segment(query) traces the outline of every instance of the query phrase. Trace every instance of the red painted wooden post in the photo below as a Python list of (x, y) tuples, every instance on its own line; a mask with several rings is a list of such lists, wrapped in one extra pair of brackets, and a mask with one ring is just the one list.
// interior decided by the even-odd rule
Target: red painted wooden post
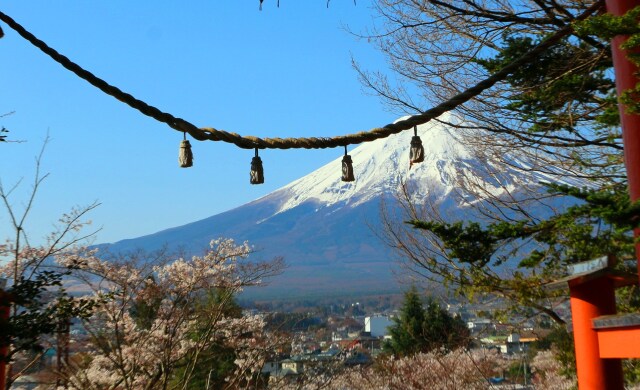
[(597, 332), (592, 325), (593, 318), (616, 313), (614, 281), (606, 277), (601, 277), (585, 282), (569, 283), (576, 360), (578, 384), (580, 390), (624, 390), (622, 366), (620, 359), (604, 359), (600, 357), (598, 338)]
[[(6, 321), (9, 319), (10, 311), (10, 299), (9, 295), (4, 290), (0, 289), (0, 321)], [(0, 390), (4, 390), (6, 386), (6, 381), (7, 367), (5, 359), (7, 355), (8, 349), (8, 345), (0, 347)]]
[[(627, 170), (627, 174), (630, 191), (630, 196), (632, 201), (640, 199), (640, 116), (636, 114), (626, 114), (623, 104), (619, 106), (620, 112), (623, 138), (625, 165)], [(624, 52), (619, 46), (628, 38), (624, 36), (616, 36), (612, 42), (612, 54), (615, 71), (616, 84), (618, 95), (636, 85), (638, 80), (635, 74), (639, 69), (627, 59)], [(640, 5), (640, 0), (606, 0), (607, 12), (613, 15), (619, 16)], [(638, 263), (639, 280), (640, 278), (640, 241), (636, 246), (636, 256)], [(635, 233), (636, 237), (640, 235), (640, 229), (636, 229)]]

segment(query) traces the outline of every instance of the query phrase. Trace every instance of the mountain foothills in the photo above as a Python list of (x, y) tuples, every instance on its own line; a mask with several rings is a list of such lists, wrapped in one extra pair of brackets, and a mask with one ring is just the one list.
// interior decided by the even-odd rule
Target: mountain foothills
[[(351, 151), (356, 180), (352, 182), (341, 182), (341, 157), (307, 175), (261, 198), (231, 210), (182, 226), (172, 228), (149, 235), (99, 246), (112, 252), (126, 252), (140, 249), (151, 251), (164, 247), (184, 250), (188, 253), (201, 254), (213, 238), (228, 237), (240, 241), (248, 240), (258, 252), (254, 256), (266, 259), (282, 255), (287, 265), (285, 272), (271, 281), (268, 287), (260, 289), (260, 296), (306, 296), (340, 294), (386, 293), (398, 291), (403, 283), (398, 255), (383, 241), (383, 214), (402, 223), (401, 199), (406, 196), (413, 204), (435, 210), (453, 219), (478, 219), (478, 213), (474, 212), (487, 198), (512, 196), (525, 188), (546, 191), (539, 183), (551, 181), (549, 176), (533, 169), (516, 150), (500, 157), (500, 162), (477, 145), (483, 142), (481, 135), (463, 135), (455, 118), (441, 117), (442, 122), (433, 122), (417, 127), (425, 149), (425, 161), (409, 167), (409, 146), (412, 135), (407, 132), (358, 146)], [(480, 192), (467, 193), (469, 188), (481, 188)]]

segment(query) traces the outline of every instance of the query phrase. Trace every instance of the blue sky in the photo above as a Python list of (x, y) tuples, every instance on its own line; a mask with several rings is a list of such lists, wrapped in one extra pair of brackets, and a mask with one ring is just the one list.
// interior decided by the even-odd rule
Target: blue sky
[[(331, 136), (365, 130), (394, 121), (395, 116), (385, 110), (377, 97), (365, 94), (351, 65), (351, 55), (370, 70), (384, 69), (384, 58), (372, 45), (345, 32), (343, 24), (357, 31), (373, 24), (369, 1), (333, 0), (327, 9), (325, 0), (287, 1), (266, 0), (260, 12), (257, 0), (168, 2), (78, 1), (5, 1), (0, 9), (48, 44), (98, 76), (154, 106), (196, 124), (260, 137)], [(266, 184), (255, 186), (249, 185), (249, 166), (253, 151), (218, 142), (192, 142), (195, 157), (194, 168), (180, 169), (177, 163), (178, 146), (183, 135), (143, 115), (99, 91), (54, 62), (1, 22), (6, 37), (0, 40), (0, 113), (15, 111), (11, 116), (0, 118), (0, 125), (9, 129), (11, 139), (27, 141), (22, 143), (0, 144), (1, 180), (8, 187), (23, 177), (25, 181), (14, 196), (14, 205), (20, 210), (29, 189), (34, 160), (48, 131), (51, 140), (44, 155), (43, 170), (51, 174), (40, 191), (28, 228), (33, 241), (48, 232), (58, 217), (75, 205), (82, 206), (97, 201), (103, 204), (90, 215), (95, 227), (102, 227), (96, 242), (110, 242), (152, 233), (214, 215), (262, 196), (341, 156), (343, 150), (262, 150)], [(7, 237), (7, 215), (0, 212), (0, 236)]]

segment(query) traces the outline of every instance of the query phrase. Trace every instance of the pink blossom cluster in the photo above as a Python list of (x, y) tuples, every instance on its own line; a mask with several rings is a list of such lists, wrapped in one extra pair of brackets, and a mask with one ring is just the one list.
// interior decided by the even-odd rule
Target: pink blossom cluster
[[(202, 352), (215, 345), (231, 346), (236, 352), (236, 368), (232, 376), (227, 379), (229, 383), (247, 383), (261, 368), (268, 350), (263, 330), (265, 324), (260, 316), (228, 316), (224, 311), (232, 297), (248, 285), (254, 285), (263, 277), (279, 271), (281, 262), (239, 264), (253, 251), (247, 243), (237, 245), (232, 239), (212, 240), (210, 249), (206, 254), (188, 259), (180, 258), (173, 260), (165, 254), (157, 255), (151, 262), (138, 256), (105, 260), (93, 255), (84, 259), (75, 275), (92, 289), (95, 299), (101, 302), (90, 321), (83, 324), (89, 335), (87, 350), (83, 357), (68, 368), (67, 379), (70, 389), (131, 389), (162, 388), (176, 379), (173, 374), (179, 365), (185, 373), (181, 379), (187, 382)], [(219, 299), (202, 304), (203, 298), (212, 291), (219, 294)]]
[[(466, 389), (473, 390), (490, 388), (489, 379), (501, 373), (503, 369), (507, 367), (508, 362), (501, 358), (498, 353), (482, 350), (469, 350), (460, 349), (447, 353), (434, 352), (426, 353), (419, 353), (413, 356), (397, 358), (391, 357), (381, 359), (373, 365), (364, 367), (355, 367), (344, 370), (328, 380), (321, 375), (311, 379), (302, 387), (306, 389), (355, 390), (422, 390), (426, 389), (441, 390)], [(300, 388), (298, 383), (283, 384), (278, 387), (283, 390)]]
[(534, 381), (537, 389), (546, 390), (567, 390), (577, 388), (577, 381), (575, 377), (568, 377), (562, 374), (563, 368), (555, 355), (554, 350), (547, 350), (538, 352), (531, 363), (532, 371), (534, 375)]

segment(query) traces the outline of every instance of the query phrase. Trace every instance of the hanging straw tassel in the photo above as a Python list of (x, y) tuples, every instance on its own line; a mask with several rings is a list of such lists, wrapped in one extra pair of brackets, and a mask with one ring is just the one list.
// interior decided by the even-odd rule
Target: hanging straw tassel
[(179, 166), (183, 168), (190, 167), (193, 165), (193, 156), (190, 143), (186, 138), (186, 132), (184, 138), (181, 142), (179, 152)]
[(414, 135), (411, 140), (410, 157), (410, 168), (413, 164), (423, 162), (425, 157), (424, 147), (423, 146), (420, 138), (417, 134), (417, 126), (414, 126)]
[(342, 160), (342, 181), (347, 182), (352, 182), (355, 180), (351, 156), (347, 154), (347, 147), (345, 144), (345, 154)]
[(264, 173), (261, 159), (258, 155), (258, 148), (255, 148), (255, 155), (252, 159), (251, 163), (250, 182), (252, 184), (264, 184)]

